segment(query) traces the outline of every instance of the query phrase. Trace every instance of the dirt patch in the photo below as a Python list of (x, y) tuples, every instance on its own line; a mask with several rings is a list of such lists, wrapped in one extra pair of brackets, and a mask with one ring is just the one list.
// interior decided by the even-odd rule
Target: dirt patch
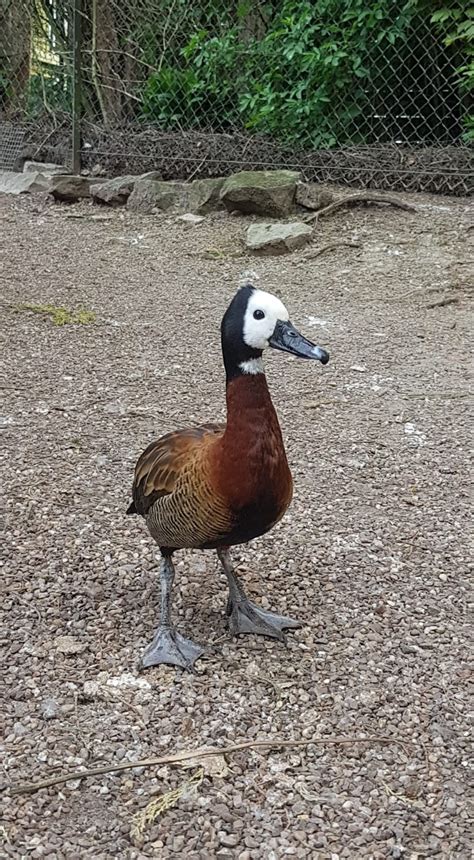
[[(165, 765), (77, 780), (30, 795), (6, 795), (2, 856), (68, 858), (237, 858), (325, 858), (471, 857), (467, 806), (468, 712), (468, 468), (468, 340), (473, 241), (467, 200), (408, 196), (417, 213), (366, 208), (338, 212), (318, 224), (313, 246), (286, 257), (248, 261), (240, 243), (249, 220), (215, 213), (194, 229), (166, 216), (141, 216), (82, 203), (69, 208), (38, 197), (0, 200), (5, 388), (2, 416), (7, 533), (3, 544), (4, 782), (17, 784), (59, 772), (274, 736), (306, 740), (343, 737), (354, 743), (276, 750), (245, 750), (228, 757), (229, 771), (202, 775)], [(225, 629), (226, 590), (213, 553), (180, 552), (174, 613), (181, 631), (210, 646), (194, 677), (163, 666), (139, 676), (136, 664), (156, 625), (159, 601), (155, 549), (141, 521), (125, 517), (135, 459), (152, 438), (173, 428), (225, 415), (218, 326), (242, 270), (250, 266), (259, 272), (262, 286), (282, 296), (296, 325), (332, 353), (325, 370), (276, 353), (267, 357), (267, 372), (285, 436), (297, 492), (289, 513), (272, 533), (235, 553), (250, 594), (265, 605), (302, 619), (304, 627), (288, 637), (288, 647), (253, 636), (232, 642)], [(47, 315), (15, 310), (22, 304), (91, 310), (96, 320), (87, 325), (53, 325)], [(179, 801), (136, 835), (136, 816), (155, 796), (176, 789)], [(183, 783), (194, 778), (197, 788), (179, 796)], [(325, 244), (338, 246), (317, 257), (310, 255)]]

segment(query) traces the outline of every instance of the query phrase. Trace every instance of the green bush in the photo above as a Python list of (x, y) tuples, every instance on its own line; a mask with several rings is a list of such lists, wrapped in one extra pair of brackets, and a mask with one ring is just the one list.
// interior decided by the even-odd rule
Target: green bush
[[(431, 22), (439, 33), (445, 33), (443, 40), (445, 45), (457, 47), (464, 61), (457, 68), (460, 90), (468, 96), (474, 91), (474, 6), (467, 7), (467, 3), (460, 1), (456, 3), (447, 5), (441, 4), (439, 8), (431, 14)], [(463, 120), (465, 131), (463, 138), (466, 142), (474, 142), (474, 114), (466, 114)]]
[[(467, 10), (467, 21), (454, 13), (448, 23), (454, 34), (436, 42), (437, 28), (442, 27), (446, 33), (446, 10), (433, 10), (433, 0), (378, 0), (369, 4), (364, 0), (280, 0), (261, 7), (266, 14), (263, 31), (252, 35), (248, 30), (249, 3), (239, 3), (233, 22), (227, 21), (218, 34), (203, 27), (195, 28), (177, 53), (170, 49), (160, 70), (150, 75), (143, 92), (142, 113), (144, 118), (168, 127), (223, 129), (235, 127), (270, 135), (285, 142), (315, 148), (377, 140), (389, 124), (393, 123), (392, 138), (404, 133), (396, 115), (405, 112), (398, 107), (406, 102), (413, 113), (423, 114), (423, 95), (413, 96), (421, 76), (433, 102), (438, 98), (439, 68), (446, 68), (455, 40), (471, 40), (471, 11)], [(433, 136), (433, 116), (420, 117), (420, 136)], [(473, 79), (472, 64), (459, 69), (460, 86)], [(384, 128), (380, 118), (378, 128), (376, 116), (386, 115)], [(439, 117), (439, 134), (443, 127), (443, 117)]]

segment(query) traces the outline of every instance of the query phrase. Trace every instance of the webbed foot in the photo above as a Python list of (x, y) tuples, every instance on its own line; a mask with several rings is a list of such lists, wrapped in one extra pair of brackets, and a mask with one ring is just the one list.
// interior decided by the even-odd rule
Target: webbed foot
[(298, 628), (302, 626), (300, 622), (284, 616), (264, 610), (246, 598), (237, 599), (229, 599), (227, 606), (227, 613), (229, 617), (229, 628), (233, 634), (241, 634), (250, 633), (264, 635), (285, 642), (284, 630)]
[(141, 669), (162, 664), (174, 665), (192, 672), (195, 661), (205, 653), (203, 648), (180, 634), (172, 627), (159, 627), (152, 642), (145, 651), (140, 662)]

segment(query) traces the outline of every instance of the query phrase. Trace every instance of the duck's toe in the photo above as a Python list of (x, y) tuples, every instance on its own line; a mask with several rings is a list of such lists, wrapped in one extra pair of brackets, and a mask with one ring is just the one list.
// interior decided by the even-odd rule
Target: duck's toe
[(291, 618), (264, 610), (248, 599), (240, 599), (235, 601), (229, 600), (227, 611), (229, 618), (229, 628), (234, 635), (250, 633), (263, 635), (285, 641), (284, 629), (297, 629), (302, 626), (300, 622)]
[(182, 636), (172, 627), (164, 628), (160, 627), (156, 633), (152, 643), (146, 649), (140, 661), (140, 668), (143, 669), (162, 664), (174, 665), (189, 671), (193, 671), (194, 664), (205, 652), (204, 648), (190, 640)]

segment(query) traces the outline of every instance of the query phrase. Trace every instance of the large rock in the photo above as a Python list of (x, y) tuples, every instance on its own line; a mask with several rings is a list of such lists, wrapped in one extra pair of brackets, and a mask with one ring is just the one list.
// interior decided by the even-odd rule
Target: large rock
[(134, 187), (137, 177), (135, 176), (123, 176), (111, 179), (93, 185), (90, 189), (91, 197), (98, 202), (110, 205), (124, 205), (127, 201)]
[(92, 185), (98, 182), (98, 180), (76, 175), (55, 175), (51, 176), (50, 181), (49, 190), (55, 199), (64, 202), (74, 202), (80, 199), (90, 197), (90, 190)]
[(320, 188), (316, 185), (312, 185), (302, 182), (298, 182), (296, 189), (296, 193), (295, 200), (296, 204), (312, 211), (317, 211), (331, 204), (334, 200), (334, 196), (329, 191)]
[(59, 174), (63, 175), (68, 172), (64, 165), (46, 162), (40, 162), (32, 160), (26, 160), (23, 165), (23, 173), (29, 173), (34, 172), (49, 175)]
[(187, 211), (196, 214), (204, 214), (224, 207), (220, 197), (220, 193), (225, 181), (223, 178), (210, 178), (206, 179), (195, 180), (188, 185), (188, 202)]
[(226, 180), (222, 188), (220, 196), (224, 204), (229, 211), (237, 210), (247, 214), (254, 213), (278, 218), (289, 214), (294, 204), (297, 183), (301, 178), (301, 173), (287, 170), (279, 170), (277, 171), (244, 171), (234, 174)]
[(185, 195), (185, 183), (174, 181), (169, 182), (146, 179), (140, 179), (135, 182), (133, 190), (128, 199), (127, 207), (133, 211), (139, 212), (147, 214), (152, 212), (156, 209), (174, 214), (179, 214), (187, 209), (183, 206)]
[(50, 185), (49, 177), (37, 172), (24, 173), (20, 172), (0, 171), (0, 193), (16, 195), (23, 193), (48, 192)]
[(245, 242), (246, 248), (254, 253), (262, 255), (279, 255), (291, 252), (307, 244), (311, 239), (313, 231), (310, 226), (301, 222), (270, 222), (250, 225), (247, 231)]
[(136, 180), (133, 190), (128, 199), (127, 207), (136, 212), (149, 213), (158, 210), (172, 214), (182, 214), (186, 213), (203, 214), (221, 206), (219, 194), (224, 181), (223, 179), (212, 179), (196, 180), (190, 183), (175, 181), (161, 181), (141, 178)]

